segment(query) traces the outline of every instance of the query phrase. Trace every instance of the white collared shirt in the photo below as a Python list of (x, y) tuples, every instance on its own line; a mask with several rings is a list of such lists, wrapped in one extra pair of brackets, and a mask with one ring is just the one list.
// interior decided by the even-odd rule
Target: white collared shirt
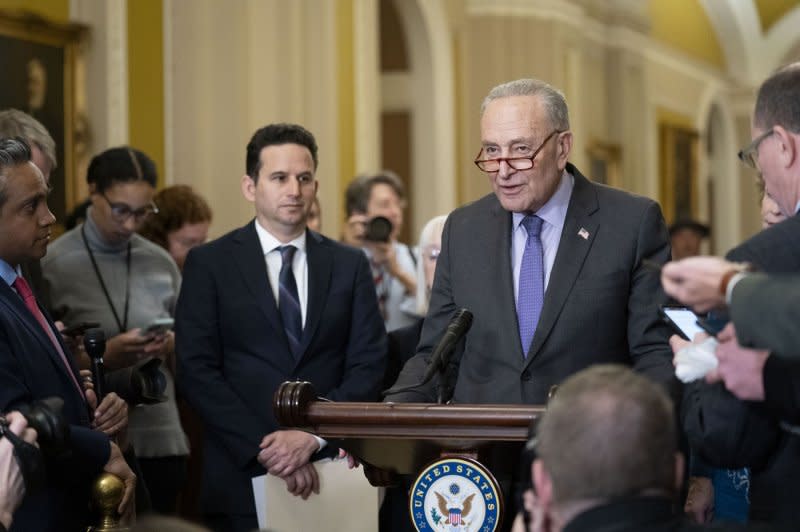
[[(535, 214), (543, 220), (540, 236), (543, 249), (543, 265), (545, 270), (544, 287), (546, 291), (559, 245), (561, 236), (572, 191), (574, 187), (574, 177), (564, 170), (558, 187), (553, 195)], [(521, 266), (523, 256), (527, 240), (527, 231), (520, 225), (527, 213), (512, 213), (512, 232), (511, 261), (513, 269), (514, 291), (515, 302), (518, 298), (518, 290)]]
[[(292, 245), (297, 248), (292, 261), (292, 269), (296, 282), (303, 326), (305, 328), (307, 310), (308, 288), (308, 274), (306, 244), (306, 231), (292, 241), (284, 244), (276, 238), (256, 220), (255, 227), (266, 263), (269, 283), (277, 305), (279, 301), (279, 276), (282, 265), (282, 257), (277, 248), (286, 245)], [(321, 451), (328, 444), (322, 437), (311, 434), (316, 440)]]
[(266, 262), (269, 282), (276, 304), (279, 304), (279, 277), (282, 264), (282, 258), (278, 247), (286, 245), (293, 245), (296, 249), (292, 263), (292, 270), (295, 278), (300, 306), (302, 323), (304, 328), (306, 323), (308, 292), (308, 274), (306, 244), (306, 231), (293, 240), (284, 244), (265, 229), (256, 220), (255, 227)]

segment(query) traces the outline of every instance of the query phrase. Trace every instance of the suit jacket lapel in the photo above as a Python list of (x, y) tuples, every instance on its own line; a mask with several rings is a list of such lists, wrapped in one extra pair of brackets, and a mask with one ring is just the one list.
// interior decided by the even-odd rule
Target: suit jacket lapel
[(274, 330), (276, 337), (281, 339), (284, 347), (283, 351), (292, 359), (289, 346), (277, 306), (270, 286), (265, 258), (255, 228), (255, 219), (251, 223), (240, 229), (234, 240), (238, 245), (234, 247), (232, 259), (241, 272), (244, 281), (265, 317)]
[(549, 335), (580, 272), (595, 237), (599, 223), (590, 217), (598, 208), (597, 197), (593, 185), (573, 166), (569, 163), (567, 169), (574, 177), (575, 181), (558, 249), (545, 295), (541, 314), (526, 361), (526, 367), (538, 353)]
[(307, 296), (307, 312), (301, 346), (302, 355), (298, 358), (298, 362), (303, 358), (320, 323), (322, 312), (326, 304), (330, 286), (332, 266), (332, 256), (329, 249), (323, 245), (321, 236), (311, 231), (306, 231), (306, 242), (308, 285)]
[[(15, 314), (17, 319), (25, 325), (31, 337), (36, 338), (43, 350), (63, 373), (65, 378), (69, 379), (68, 375), (66, 375), (66, 369), (60, 355), (57, 351), (50, 338), (16, 292), (4, 282), (0, 282), (0, 293), (2, 297), (7, 303), (9, 309)], [(71, 365), (70, 369), (75, 374), (77, 379), (78, 374), (73, 366), (74, 362), (68, 356), (69, 352), (62, 342), (61, 347), (68, 359)], [(48, 324), (52, 329), (53, 325), (49, 321), (45, 312), (42, 311), (48, 321)], [(53, 331), (57, 341), (60, 341), (58, 333)], [(70, 379), (69, 386), (74, 387)]]
[[(510, 257), (512, 216), (497, 200), (491, 210), (494, 223), (487, 224), (494, 232), (489, 236), (490, 248), (486, 255), (492, 262), (496, 262), (496, 266), (492, 266), (490, 270), (497, 273), (498, 285), (492, 289), (491, 294), (499, 294), (500, 301), (496, 310), (499, 314), (498, 322), (505, 329), (504, 334), (507, 338), (516, 339), (509, 344), (515, 346), (513, 352), (506, 349), (502, 350), (515, 360), (523, 360), (522, 348), (519, 339), (519, 329), (514, 290), (513, 270)], [(490, 274), (489, 279), (496, 278)]]

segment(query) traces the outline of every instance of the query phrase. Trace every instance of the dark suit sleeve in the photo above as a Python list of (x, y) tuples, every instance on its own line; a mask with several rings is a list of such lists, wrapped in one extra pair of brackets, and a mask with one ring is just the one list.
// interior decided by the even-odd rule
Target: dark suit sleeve
[(800, 277), (793, 275), (779, 275), (751, 274), (737, 282), (732, 293), (730, 316), (736, 328), (737, 338), (740, 344), (745, 347), (768, 349), (782, 357), (800, 358)]
[[(47, 466), (57, 468), (58, 472), (50, 470), (50, 474), (56, 473), (68, 480), (83, 481), (100, 473), (107, 462), (110, 455), (109, 438), (104, 434), (80, 425), (69, 424), (69, 447), (72, 457), (49, 462)], [(0, 340), (0, 412), (8, 412), (23, 404), (28, 405), (35, 399), (28, 386), (35, 386), (35, 383), (26, 383), (21, 377), (24, 373), (17, 359), (19, 353), (12, 349), (4, 335)]]
[(650, 202), (639, 222), (636, 262), (631, 277), (628, 308), (628, 342), (634, 368), (639, 372), (664, 385), (674, 399), (680, 400), (681, 387), (674, 375), (674, 369), (672, 365), (672, 354), (668, 341), (671, 331), (668, 325), (661, 320), (659, 313), (659, 304), (666, 302), (666, 297), (662, 289), (659, 276), (643, 267), (642, 260), (646, 259), (660, 263), (666, 263), (670, 258), (671, 252), (667, 230), (658, 204)]
[(686, 385), (685, 392), (681, 407), (681, 420), (693, 453), (711, 466), (725, 468), (737, 469), (742, 467), (763, 468), (779, 444), (781, 432), (775, 419), (761, 403), (741, 401), (728, 392), (722, 383), (710, 385), (701, 380)]
[(179, 388), (207, 425), (209, 431), (215, 434), (242, 468), (252, 465), (259, 449), (259, 445), (265, 433), (264, 423), (253, 414), (240, 398), (224, 375), (222, 358), (223, 350), (217, 304), (219, 296), (217, 282), (211, 270), (212, 257), (205, 256), (199, 257), (196, 249), (190, 252), (185, 262), (182, 284), (176, 310), (176, 327), (177, 379)]
[(436, 379), (423, 386), (418, 386), (426, 370), (432, 350), (444, 333), (451, 318), (457, 309), (452, 291), (450, 272), (453, 250), (451, 249), (452, 233), (451, 225), (452, 217), (448, 217), (443, 229), (441, 250), (437, 262), (428, 313), (425, 318), (416, 355), (405, 363), (393, 387), (394, 389), (409, 388), (386, 396), (385, 400), (395, 402), (435, 402), (438, 394)]
[(379, 310), (373, 281), (368, 261), (363, 254), (359, 252), (354, 280), (351, 323), (345, 355), (344, 369), (340, 385), (328, 393), (326, 397), (334, 401), (360, 400), (378, 400), (386, 363), (387, 341), (385, 328)]
[(800, 425), (800, 358), (784, 358), (773, 354), (768, 357), (763, 370), (763, 380), (765, 392), (765, 404), (777, 417), (794, 425)]

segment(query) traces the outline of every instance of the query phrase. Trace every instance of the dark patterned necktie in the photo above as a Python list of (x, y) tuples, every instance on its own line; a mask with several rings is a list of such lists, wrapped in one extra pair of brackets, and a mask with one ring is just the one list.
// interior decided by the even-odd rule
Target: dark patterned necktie
[(543, 220), (536, 215), (528, 215), (521, 222), (527, 232), (527, 239), (519, 275), (517, 310), (522, 350), (526, 358), (540, 317), (543, 304), (544, 290), (544, 279), (543, 250), (540, 236)]
[(297, 359), (300, 355), (302, 332), (302, 318), (296, 281), (293, 273), (292, 264), (296, 248), (291, 245), (278, 247), (282, 260), (282, 264), (279, 276), (279, 310), (292, 354)]

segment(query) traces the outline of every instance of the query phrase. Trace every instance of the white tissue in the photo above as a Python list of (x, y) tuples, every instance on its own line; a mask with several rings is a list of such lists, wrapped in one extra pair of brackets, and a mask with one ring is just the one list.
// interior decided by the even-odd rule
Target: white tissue
[(715, 353), (718, 343), (715, 338), (710, 337), (699, 343), (693, 343), (676, 352), (674, 360), (676, 377), (685, 383), (691, 382), (704, 377), (709, 372), (717, 368), (718, 362)]

